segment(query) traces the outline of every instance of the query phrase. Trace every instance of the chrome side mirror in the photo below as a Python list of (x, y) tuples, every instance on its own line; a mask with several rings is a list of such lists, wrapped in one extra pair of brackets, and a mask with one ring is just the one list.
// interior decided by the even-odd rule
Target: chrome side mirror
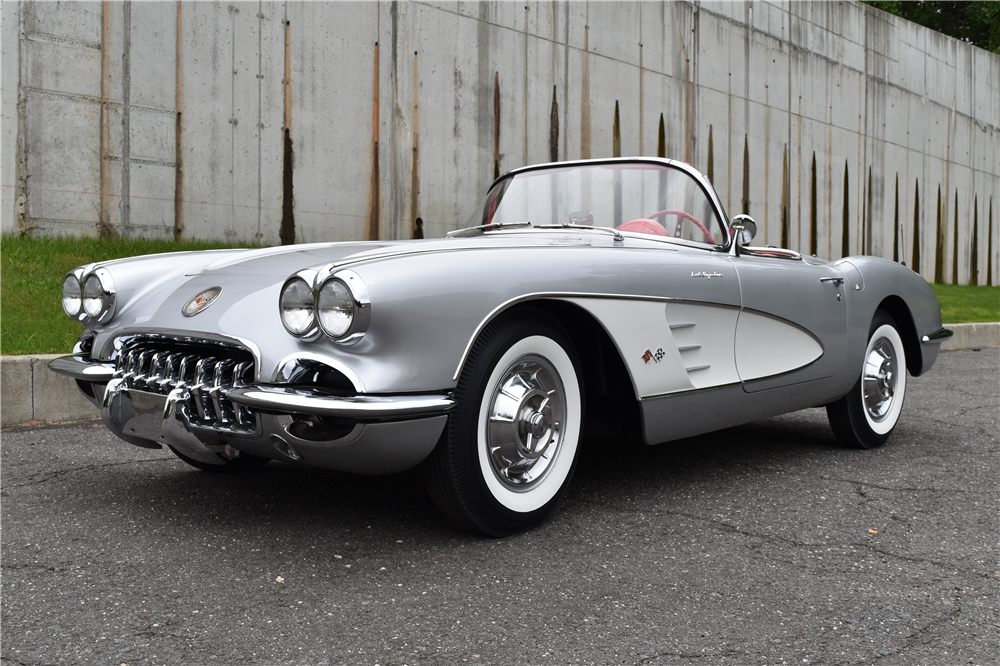
[(757, 232), (757, 226), (754, 220), (748, 215), (741, 214), (732, 218), (730, 226), (735, 231), (736, 241), (739, 245), (748, 245), (753, 239)]

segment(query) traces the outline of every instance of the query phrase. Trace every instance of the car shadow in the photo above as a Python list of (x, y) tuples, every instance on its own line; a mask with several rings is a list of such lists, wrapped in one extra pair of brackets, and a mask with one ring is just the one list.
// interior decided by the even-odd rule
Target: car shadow
[[(275, 462), (257, 470), (228, 474), (206, 473), (189, 468), (179, 460), (159, 460), (154, 471), (145, 466), (111, 472), (95, 486), (94, 503), (129, 501), (132, 510), (148, 523), (241, 533), (277, 532), (303, 542), (321, 541), (338, 534), (373, 531), (422, 540), (467, 542), (481, 539), (455, 530), (437, 510), (424, 487), (419, 469), (389, 476), (362, 476)], [(605, 491), (619, 498), (649, 499), (667, 487), (678, 493), (702, 483), (726, 484), (728, 478), (753, 468), (765, 475), (803, 458), (827, 456), (840, 449), (820, 410), (809, 410), (656, 446), (648, 446), (634, 439), (612, 438), (585, 441), (578, 467), (559, 513), (574, 512), (575, 500)]]

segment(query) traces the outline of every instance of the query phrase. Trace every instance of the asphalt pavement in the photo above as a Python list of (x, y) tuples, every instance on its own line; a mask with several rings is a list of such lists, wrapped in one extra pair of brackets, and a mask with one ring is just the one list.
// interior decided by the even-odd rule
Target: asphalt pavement
[(456, 532), (438, 515), (415, 472), (381, 478), (359, 477), (275, 463), (243, 475), (215, 475), (193, 470), (167, 452), (138, 449), (113, 437), (97, 422), (3, 430), (0, 462), (2, 598), (0, 664), (19, 664), (273, 664), (277, 665), (392, 664), (877, 664), (986, 665), (1000, 662), (998, 539), (1000, 535), (1000, 349), (943, 353), (929, 375), (909, 381), (902, 420), (886, 447), (867, 452), (839, 448), (820, 409), (813, 409), (654, 448), (613, 441), (591, 443), (560, 509), (545, 524), (527, 533), (497, 541)]

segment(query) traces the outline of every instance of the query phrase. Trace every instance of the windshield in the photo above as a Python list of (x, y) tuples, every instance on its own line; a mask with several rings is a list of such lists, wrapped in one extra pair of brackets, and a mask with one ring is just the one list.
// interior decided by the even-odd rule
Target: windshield
[(535, 227), (566, 224), (611, 227), (622, 230), (720, 245), (726, 244), (727, 234), (708, 196), (696, 179), (683, 170), (663, 165), (638, 163), (614, 163), (559, 167), (519, 173), (498, 183), (490, 192), (485, 203), (465, 226), (529, 223)]

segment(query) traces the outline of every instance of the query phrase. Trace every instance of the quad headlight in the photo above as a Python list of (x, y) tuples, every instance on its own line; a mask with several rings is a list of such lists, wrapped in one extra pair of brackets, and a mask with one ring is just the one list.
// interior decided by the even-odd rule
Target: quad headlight
[(83, 281), (83, 307), (88, 317), (100, 323), (107, 323), (114, 316), (116, 301), (116, 289), (110, 273), (106, 268), (97, 268), (88, 274)]
[(282, 324), (288, 332), (297, 337), (309, 337), (318, 329), (338, 343), (349, 344), (356, 342), (366, 333), (370, 318), (370, 298), (365, 284), (354, 271), (344, 270), (333, 272), (333, 266), (322, 269), (318, 274), (312, 271), (302, 271), (290, 277), (283, 286), (280, 294), (279, 307)]
[(356, 314), (356, 308), (353, 296), (345, 283), (338, 278), (329, 279), (321, 288), (317, 298), (317, 306), (320, 326), (327, 335), (335, 339), (343, 338), (351, 328)]
[(114, 317), (116, 306), (116, 289), (110, 273), (106, 268), (99, 267), (85, 274), (85, 268), (77, 268), (67, 274), (63, 281), (61, 291), (61, 300), (64, 311), (69, 317), (81, 321), (87, 318), (98, 323), (106, 323)]
[(333, 273), (333, 268), (321, 270), (316, 281), (320, 285), (317, 295), (317, 316), (320, 327), (325, 334), (342, 344), (353, 344), (364, 336), (369, 326), (371, 311), (371, 302), (367, 287), (359, 275), (351, 270), (341, 270)]
[(82, 285), (80, 279), (82, 272), (79, 268), (66, 275), (62, 284), (61, 295), (61, 300), (64, 311), (70, 318), (77, 319), (80, 317), (82, 310)]
[(315, 301), (312, 288), (302, 276), (296, 275), (287, 280), (282, 289), (279, 302), (280, 315), (282, 323), (288, 332), (297, 337), (306, 337), (315, 330)]

